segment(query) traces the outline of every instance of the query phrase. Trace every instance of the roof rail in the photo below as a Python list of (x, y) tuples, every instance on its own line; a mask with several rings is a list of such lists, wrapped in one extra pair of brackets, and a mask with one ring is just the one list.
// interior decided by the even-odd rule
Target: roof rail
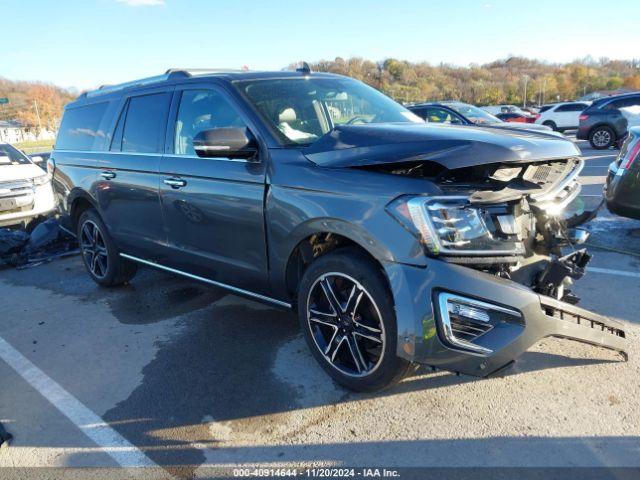
[(177, 71), (168, 71), (164, 74), (140, 79), (113, 85), (101, 85), (98, 89), (85, 92), (80, 97), (93, 97), (110, 93), (132, 87), (149, 85), (169, 80), (175, 78), (186, 78), (191, 76), (188, 72), (175, 70)]
[(170, 68), (164, 73), (169, 74), (182, 73), (190, 76), (199, 75), (203, 75), (215, 73), (230, 73), (247, 71), (247, 69), (220, 68)]
[(235, 72), (241, 72), (247, 70), (235, 69), (194, 68), (182, 69), (184, 68), (169, 68), (164, 74), (140, 79), (113, 85), (102, 85), (97, 89), (85, 92), (80, 95), (80, 98), (99, 96), (133, 87), (149, 85), (177, 78), (188, 78), (195, 75), (202, 75), (214, 73)]

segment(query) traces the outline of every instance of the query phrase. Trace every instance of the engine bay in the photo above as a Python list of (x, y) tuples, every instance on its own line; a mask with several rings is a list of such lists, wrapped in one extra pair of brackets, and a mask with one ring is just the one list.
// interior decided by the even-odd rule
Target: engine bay
[[(576, 217), (567, 208), (579, 194), (581, 187), (577, 179), (583, 167), (583, 161), (577, 157), (515, 164), (486, 164), (456, 169), (447, 169), (437, 163), (421, 161), (374, 167), (391, 174), (429, 179), (441, 189), (443, 196), (433, 200), (425, 200), (421, 217), (410, 209), (416, 200), (407, 201), (409, 214), (419, 225), (421, 218), (426, 218), (421, 236), (430, 253), (445, 261), (460, 264), (520, 283), (541, 294), (575, 304), (579, 299), (570, 293), (569, 285), (583, 275), (591, 256), (584, 250), (575, 247), (586, 240), (588, 232), (576, 229)], [(580, 212), (579, 219), (587, 218)]]

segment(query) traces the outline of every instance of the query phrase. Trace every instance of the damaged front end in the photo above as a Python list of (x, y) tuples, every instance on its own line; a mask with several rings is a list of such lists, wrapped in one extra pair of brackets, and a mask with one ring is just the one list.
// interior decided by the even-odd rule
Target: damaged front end
[[(451, 275), (443, 273), (449, 280), (440, 284), (436, 276), (429, 287), (433, 292), (434, 317), (438, 318), (437, 329), (441, 341), (450, 348), (478, 356), (494, 357), (491, 362), (476, 359), (468, 368), (459, 363), (449, 369), (482, 375), (486, 375), (508, 363), (538, 339), (547, 336), (563, 337), (615, 350), (625, 356), (625, 332), (620, 323), (576, 307), (579, 298), (569, 290), (573, 282), (583, 276), (591, 257), (585, 249), (576, 247), (587, 239), (587, 231), (569, 227), (576, 217), (569, 207), (582, 189), (577, 179), (584, 163), (579, 157), (513, 164), (484, 164), (449, 170), (429, 162), (411, 162), (382, 167), (386, 173), (428, 178), (438, 186), (443, 194), (436, 196), (410, 195), (399, 197), (388, 206), (388, 212), (420, 240), (428, 256), (500, 279), (517, 283), (521, 287), (505, 297), (501, 293), (510, 282), (497, 283), (494, 287), (472, 287), (478, 276), (471, 276), (465, 285), (451, 280)], [(429, 346), (422, 356), (433, 364), (438, 364), (436, 352)], [(523, 306), (514, 301), (515, 297), (522, 298)]]
[[(389, 205), (389, 212), (421, 240), (428, 254), (448, 262), (461, 264), (518, 282), (541, 294), (572, 303), (578, 302), (565, 287), (582, 276), (591, 257), (585, 250), (574, 250), (576, 245), (584, 242), (588, 236), (584, 230), (568, 229), (566, 209), (578, 195), (581, 188), (577, 178), (583, 166), (582, 159), (566, 159), (520, 165), (483, 165), (454, 170), (443, 170), (432, 178), (444, 194), (437, 196), (402, 196)], [(406, 169), (389, 171), (395, 174), (408, 174)], [(411, 174), (416, 175), (419, 171), (414, 164)], [(571, 253), (563, 255), (563, 249), (572, 249)]]

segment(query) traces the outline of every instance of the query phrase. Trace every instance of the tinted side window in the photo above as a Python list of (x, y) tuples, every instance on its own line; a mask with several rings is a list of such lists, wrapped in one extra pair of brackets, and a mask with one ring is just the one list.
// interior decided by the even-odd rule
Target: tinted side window
[(626, 98), (613, 101), (605, 105), (602, 109), (608, 110), (612, 110), (631, 106), (640, 105), (640, 97), (630, 97)]
[(64, 150), (94, 150), (103, 142), (106, 137), (105, 132), (99, 128), (107, 111), (108, 102), (104, 102), (96, 104), (68, 109), (65, 111), (56, 143), (56, 148)]
[(215, 128), (236, 127), (244, 127), (245, 123), (231, 104), (218, 92), (211, 90), (185, 90), (182, 95), (175, 126), (174, 147), (174, 153), (178, 155), (196, 155), (193, 146), (193, 137), (201, 131)]
[(419, 108), (410, 108), (410, 111), (418, 116), (423, 119), (427, 118), (426, 117), (426, 113), (425, 109)]
[(628, 107), (640, 105), (640, 97), (629, 97), (631, 98), (627, 98), (619, 108), (624, 107)]
[(159, 93), (130, 98), (122, 138), (122, 152), (157, 153), (162, 150), (166, 120), (170, 95), (166, 93)]
[(426, 114), (424, 118), (427, 122), (440, 123), (447, 123), (458, 124), (462, 123), (460, 119), (454, 114), (445, 109), (435, 107), (431, 107), (426, 109)]
[(560, 112), (558, 113), (573, 111), (572, 106), (572, 104), (568, 104), (566, 105), (562, 105), (556, 108), (555, 112)]
[(553, 109), (553, 105), (545, 105), (547, 106), (542, 106), (539, 111), (539, 113), (542, 113), (551, 109), (552, 107)]
[(570, 104), (566, 104), (561, 106), (556, 109), (556, 112), (573, 112), (580, 111), (584, 110), (587, 106), (586, 104), (574, 103)]

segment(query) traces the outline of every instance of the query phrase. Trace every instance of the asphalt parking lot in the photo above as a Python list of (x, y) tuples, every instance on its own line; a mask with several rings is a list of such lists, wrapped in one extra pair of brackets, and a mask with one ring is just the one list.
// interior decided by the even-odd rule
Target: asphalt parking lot
[[(397, 387), (379, 394), (356, 394), (336, 387), (315, 363), (298, 331), (296, 316), (188, 280), (143, 268), (129, 286), (111, 290), (100, 289), (87, 278), (78, 256), (27, 269), (0, 271), (2, 303), (0, 310), (0, 420), (16, 438), (10, 448), (0, 451), (0, 467), (158, 465), (179, 476), (199, 476), (207, 466), (310, 464), (317, 465), (404, 466), (640, 466), (640, 298), (640, 222), (615, 217), (604, 210), (589, 226), (594, 257), (589, 274), (576, 285), (575, 292), (583, 298), (580, 305), (629, 323), (630, 360), (624, 363), (615, 353), (560, 339), (545, 339), (520, 358), (513, 368), (499, 377), (484, 380), (421, 369)], [(598, 202), (606, 172), (617, 151), (593, 151), (580, 142), (587, 165), (582, 174), (584, 202), (590, 205)]]

